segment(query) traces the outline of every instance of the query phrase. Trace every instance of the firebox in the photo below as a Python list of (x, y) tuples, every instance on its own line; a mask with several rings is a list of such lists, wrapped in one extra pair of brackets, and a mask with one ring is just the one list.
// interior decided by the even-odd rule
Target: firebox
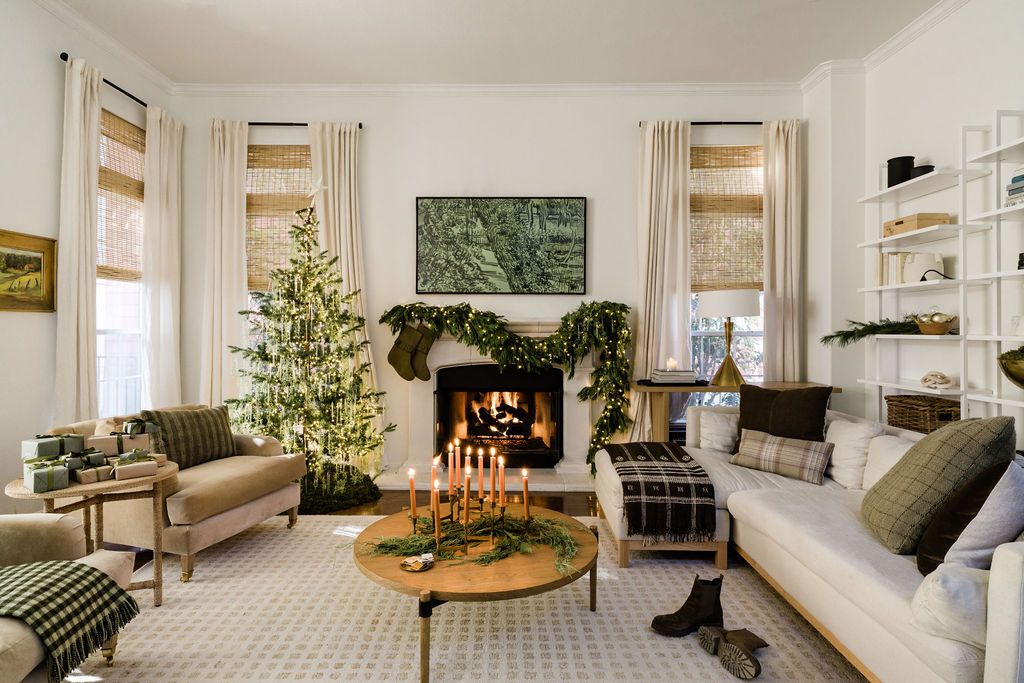
[(535, 374), (510, 368), (502, 370), (496, 364), (471, 364), (439, 369), (436, 373), (435, 398), (436, 452), (441, 452), (457, 437), (464, 446), (489, 448), (493, 446), (505, 457), (507, 467), (552, 468), (562, 457), (562, 422), (563, 372), (555, 367)]

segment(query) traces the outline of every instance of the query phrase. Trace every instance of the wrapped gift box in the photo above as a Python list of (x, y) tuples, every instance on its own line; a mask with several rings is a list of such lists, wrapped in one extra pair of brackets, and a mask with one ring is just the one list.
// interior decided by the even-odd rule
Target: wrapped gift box
[(61, 464), (68, 468), (71, 471), (82, 470), (86, 465), (86, 460), (82, 454), (75, 454), (71, 455), (62, 456), (53, 462)]
[(162, 466), (167, 463), (167, 458), (166, 454), (158, 453), (149, 453), (150, 457), (154, 459), (157, 462), (158, 466)]
[(116, 456), (137, 449), (149, 450), (150, 446), (150, 438), (148, 434), (141, 434), (134, 436), (119, 434), (113, 434), (106, 436), (94, 436), (86, 438), (86, 445), (99, 450), (108, 456)]
[(154, 423), (141, 420), (128, 420), (123, 423), (122, 429), (123, 433), (133, 436), (147, 434), (151, 434), (158, 431), (159, 427)]
[(25, 488), (34, 493), (40, 493), (67, 488), (69, 484), (69, 471), (67, 467), (53, 461), (26, 463), (23, 468), (23, 481)]
[(114, 476), (116, 480), (123, 480), (151, 476), (156, 474), (158, 466), (156, 460), (148, 459), (148, 460), (126, 464), (120, 463), (113, 468), (114, 472)]
[(101, 466), (106, 465), (107, 455), (99, 449), (91, 447), (79, 455), (84, 459), (87, 466)]
[(75, 471), (75, 477), (77, 482), (81, 484), (95, 483), (108, 480), (113, 478), (113, 467), (106, 465), (86, 468)]
[(76, 453), (85, 450), (85, 437), (77, 434), (67, 434), (65, 435), (40, 435), (33, 439), (22, 441), (21, 459), (24, 461), (42, 457), (56, 458), (62, 455)]

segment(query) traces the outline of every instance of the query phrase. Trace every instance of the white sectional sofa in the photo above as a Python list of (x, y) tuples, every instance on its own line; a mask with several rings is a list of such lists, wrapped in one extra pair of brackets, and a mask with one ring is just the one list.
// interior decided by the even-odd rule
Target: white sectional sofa
[[(922, 579), (913, 556), (892, 555), (861, 522), (860, 508), (865, 490), (847, 489), (827, 477), (822, 487), (728, 464), (729, 454), (701, 449), (700, 414), (704, 410), (735, 411), (721, 408), (689, 408), (687, 415), (687, 452), (705, 467), (715, 486), (719, 513), (716, 540), (727, 542), (870, 680), (901, 682), (946, 681), (1000, 683), (1024, 680), (1024, 543), (1008, 543), (996, 550), (989, 578), (986, 648), (931, 635), (911, 623), (911, 601)], [(643, 539), (627, 537), (622, 513), (621, 488), (606, 452), (598, 453), (596, 492), (613, 535), (620, 544), (626, 543), (626, 553), (641, 546)], [(890, 468), (921, 434), (888, 428), (869, 442), (866, 487)], [(829, 417), (864, 423), (864, 419), (830, 412)]]

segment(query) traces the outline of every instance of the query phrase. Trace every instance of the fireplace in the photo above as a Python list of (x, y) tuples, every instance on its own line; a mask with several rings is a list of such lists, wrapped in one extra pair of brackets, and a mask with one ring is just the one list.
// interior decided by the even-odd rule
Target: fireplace
[(562, 422), (563, 372), (555, 367), (535, 374), (509, 368), (502, 371), (496, 364), (468, 364), (437, 369), (435, 395), (436, 453), (445, 450), (448, 443), (458, 438), (464, 446), (489, 448), (493, 446), (504, 456), (508, 467), (553, 468), (562, 457)]

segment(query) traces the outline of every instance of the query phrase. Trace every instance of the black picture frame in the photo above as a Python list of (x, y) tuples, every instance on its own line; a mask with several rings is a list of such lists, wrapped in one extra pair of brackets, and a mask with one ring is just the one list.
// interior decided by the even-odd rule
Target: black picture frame
[[(586, 291), (587, 213), (587, 197), (567, 196), (417, 196), (416, 204), (416, 294), (477, 294), (584, 295)], [(507, 231), (508, 224), (528, 220), (522, 231)], [(480, 221), (489, 219), (483, 212), (492, 212), (495, 225), (486, 226)], [(544, 250), (544, 260), (536, 258), (535, 247)], [(553, 211), (556, 222), (549, 227)], [(456, 234), (464, 226), (466, 235)], [(515, 242), (524, 245), (526, 254)]]

